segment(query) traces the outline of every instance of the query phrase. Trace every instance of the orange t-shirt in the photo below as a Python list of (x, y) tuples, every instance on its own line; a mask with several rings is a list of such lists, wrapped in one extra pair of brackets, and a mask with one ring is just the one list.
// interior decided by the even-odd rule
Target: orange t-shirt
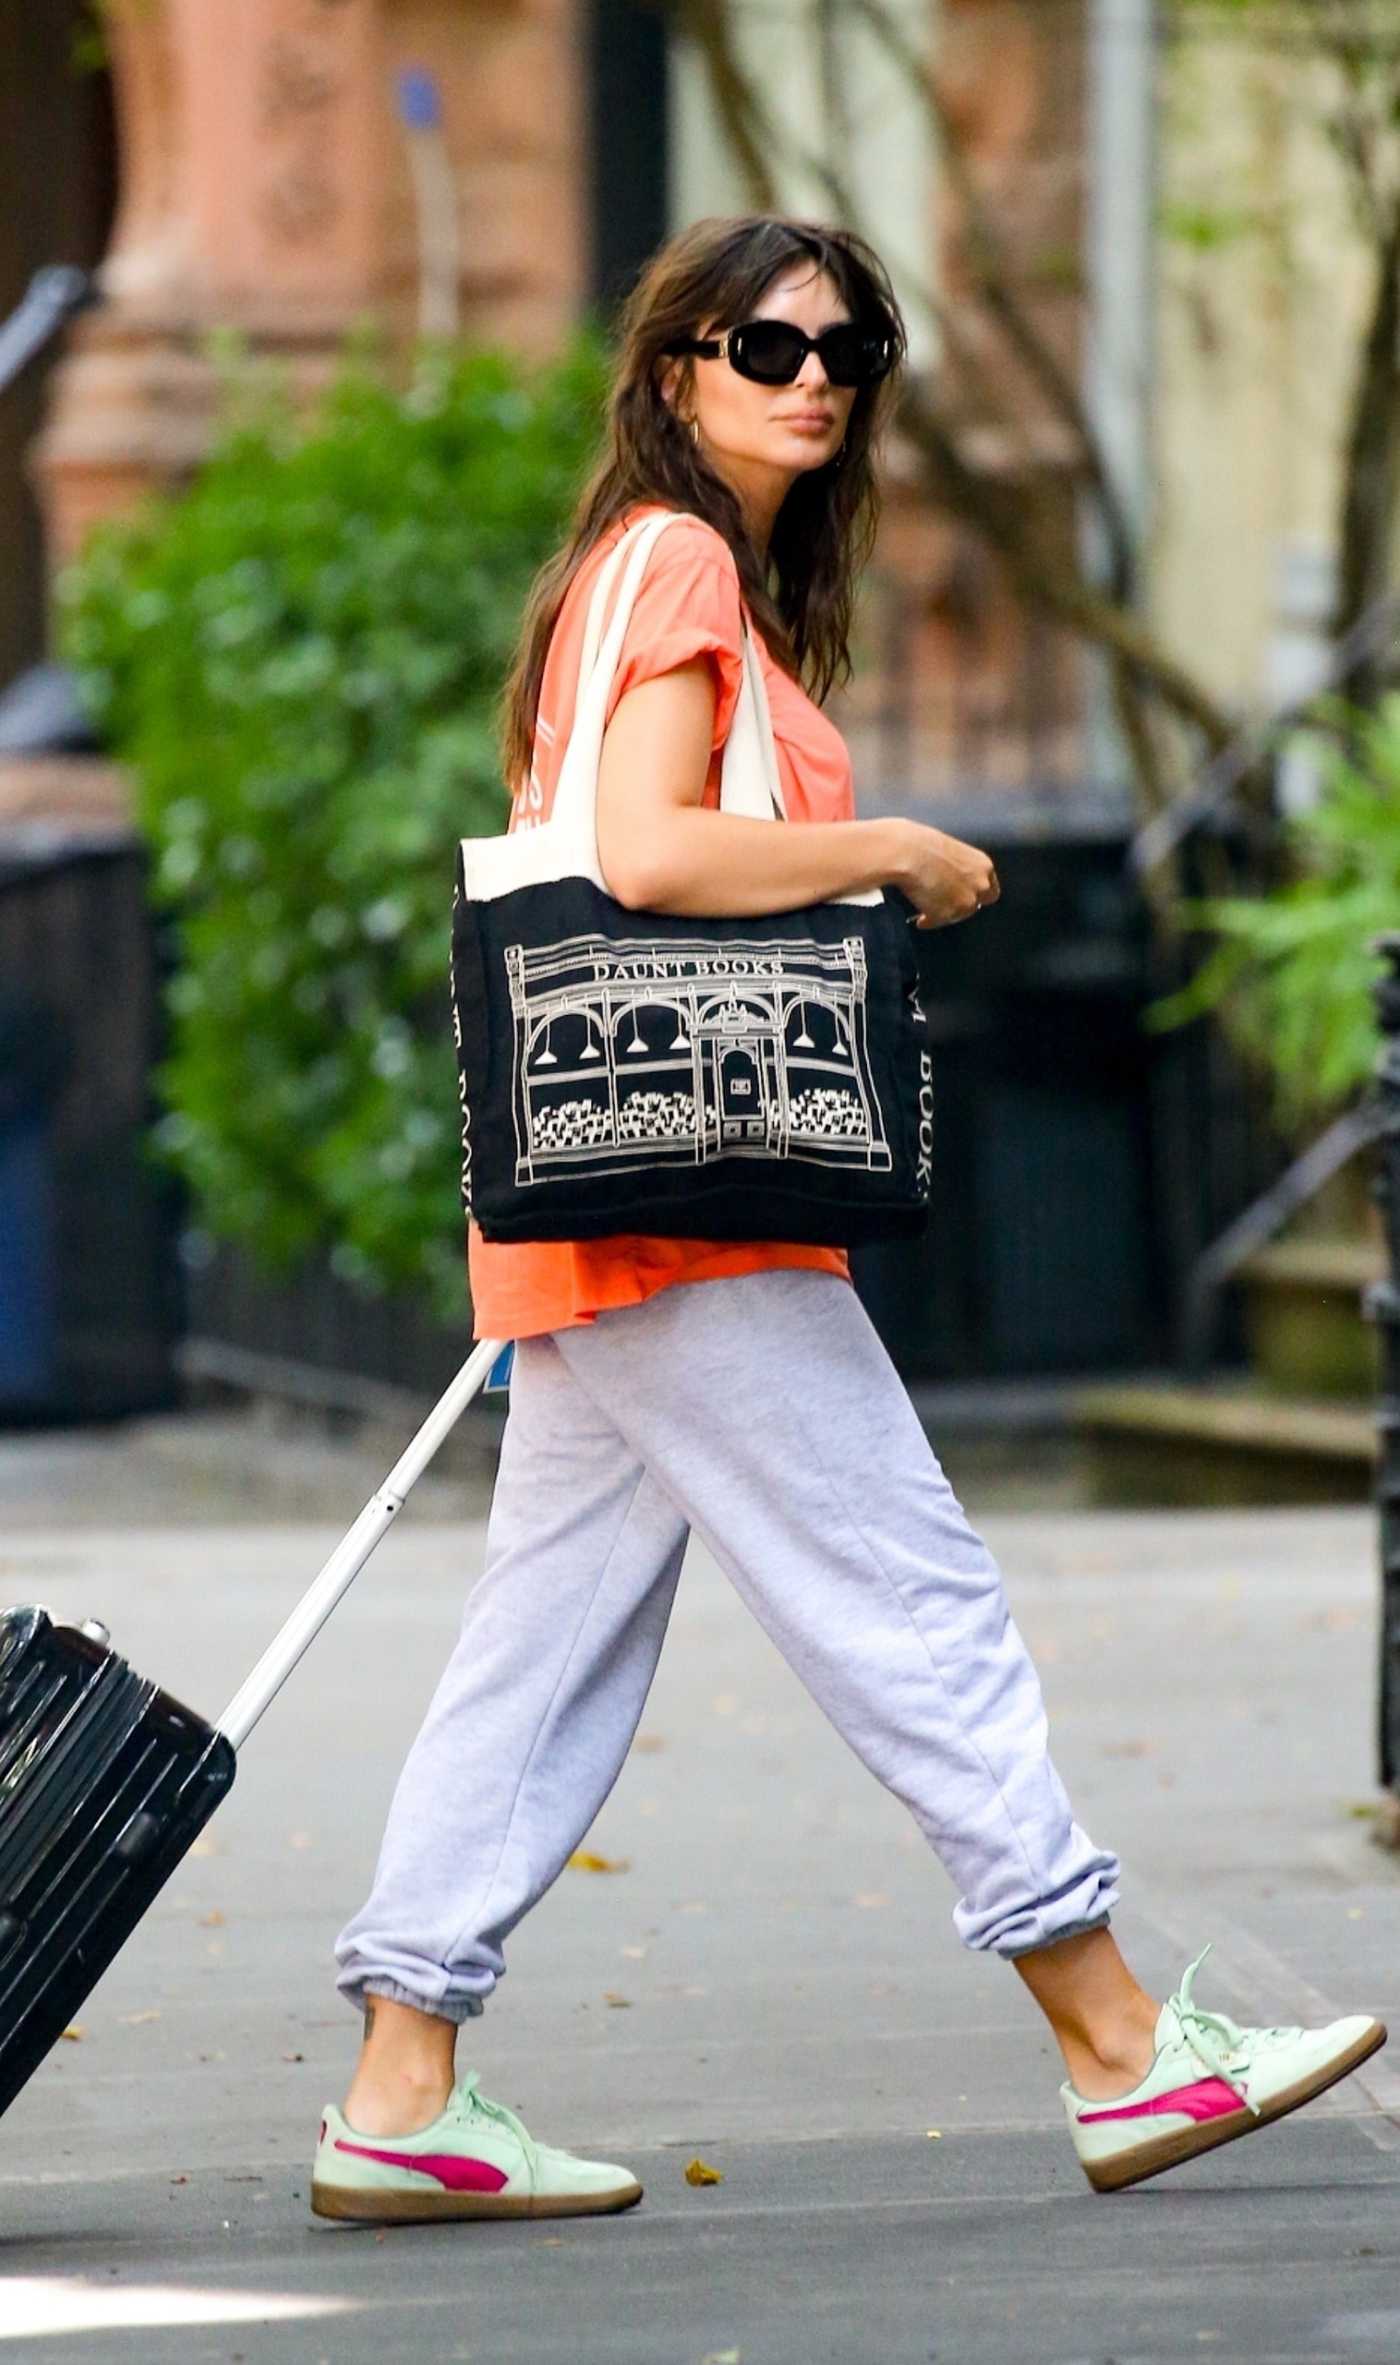
[[(590, 1322), (600, 1310), (641, 1302), (662, 1288), (775, 1267), (816, 1268), (851, 1278), (848, 1252), (837, 1247), (780, 1241), (728, 1242), (624, 1234), (576, 1241), (486, 1242), (474, 1220), (468, 1226), (468, 1260), (475, 1337), (509, 1340)], [(702, 656), (713, 661), (717, 690), (714, 736), (702, 804), (718, 809), (722, 750), (738, 698), (742, 674), (740, 584), (734, 556), (720, 533), (698, 518), (666, 529), (648, 557), (616, 670), (606, 717), (630, 687)], [(599, 569), (627, 526), (665, 504), (637, 504), (590, 550), (571, 582), (552, 633), (542, 681), (530, 777), (513, 799), (509, 829), (539, 825), (548, 818), (572, 722), (579, 660), (588, 604)], [(770, 657), (757, 628), (750, 625), (768, 696), (788, 821), (854, 819), (851, 761), (842, 737), (803, 690)]]

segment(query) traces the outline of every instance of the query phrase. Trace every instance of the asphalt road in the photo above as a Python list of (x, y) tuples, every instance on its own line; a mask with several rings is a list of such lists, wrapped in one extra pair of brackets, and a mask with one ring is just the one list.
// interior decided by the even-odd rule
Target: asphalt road
[[(1306, 2113), (1128, 2195), (1093, 2196), (1062, 2132), (1055, 2058), (1014, 1975), (957, 1947), (948, 1882), (907, 1816), (839, 1740), (698, 1544), (690, 1557), (640, 1739), (589, 1843), (626, 1870), (566, 1873), (510, 1942), (508, 1973), (462, 2056), (545, 2139), (633, 2165), (647, 2192), (620, 2218), (369, 2231), (312, 2220), (305, 2189), (320, 2103), (344, 2093), (358, 2026), (332, 1989), (331, 1938), (366, 1886), (392, 1781), (453, 1636), (483, 1531), (439, 1496), (434, 1517), (409, 1512), (250, 1743), (232, 1796), (61, 2045), (0, 2125), (0, 2359), (353, 2365), (398, 2358), (534, 2365), (1165, 2365), (1165, 2361), (1400, 2359), (1400, 2061), (1393, 2047)], [(968, 1508), (997, 1551), (1049, 1697), (1056, 1754), (1082, 1820), (1126, 1859), (1120, 1935), (1146, 1981), (1164, 1991), (1209, 1938), (1200, 2000), (1265, 2021), (1374, 2008), (1400, 2032), (1400, 1867), (1371, 1841), (1375, 1527), (1364, 1511), (1178, 1515), (991, 1511)], [(104, 1617), (132, 1661), (214, 1714), (337, 1534), (328, 1524), (268, 1523), (251, 1482), (243, 1520), (181, 1519), (177, 1488), (159, 1524), (102, 1526), (93, 1493), (4, 1532), (0, 1598)], [(683, 2170), (698, 2155), (723, 2181), (696, 2188)]]

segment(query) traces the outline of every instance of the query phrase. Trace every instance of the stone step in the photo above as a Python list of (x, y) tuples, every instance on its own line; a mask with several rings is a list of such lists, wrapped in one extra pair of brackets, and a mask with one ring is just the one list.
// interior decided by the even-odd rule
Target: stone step
[(1376, 1326), (1366, 1320), (1363, 1309), (1364, 1289), (1384, 1272), (1384, 1251), (1379, 1242), (1366, 1238), (1297, 1237), (1257, 1251), (1239, 1270), (1245, 1332), (1252, 1364), (1267, 1387), (1292, 1397), (1373, 1401), (1379, 1382), (1379, 1342)]
[(1071, 1415), (1080, 1444), (1086, 1500), (1100, 1505), (1177, 1507), (1368, 1501), (1375, 1488), (1378, 1448), (1374, 1405), (1282, 1395), (1247, 1379), (1192, 1386), (1169, 1381), (1104, 1385), (1080, 1391), (1072, 1398)]

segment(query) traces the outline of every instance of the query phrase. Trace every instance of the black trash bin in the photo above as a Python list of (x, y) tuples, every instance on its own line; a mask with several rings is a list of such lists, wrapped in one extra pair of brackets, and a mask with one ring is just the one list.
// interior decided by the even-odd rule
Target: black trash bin
[(57, 1378), (57, 1276), (53, 1141), (54, 1110), (70, 1065), (61, 1025), (32, 998), (0, 998), (0, 1409), (45, 1404), (53, 1399)]
[(149, 1160), (145, 1147), (153, 1110), (150, 1078), (159, 1042), (158, 950), (146, 893), (147, 856), (141, 841), (129, 830), (31, 824), (0, 831), (0, 1423), (112, 1418), (170, 1405), (178, 1394), (173, 1354), (180, 1312), (177, 1192)]

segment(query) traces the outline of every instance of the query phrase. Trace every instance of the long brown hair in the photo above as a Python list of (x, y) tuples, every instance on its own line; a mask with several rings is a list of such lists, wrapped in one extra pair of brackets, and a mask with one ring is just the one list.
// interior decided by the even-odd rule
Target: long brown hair
[[(497, 717), (504, 776), (513, 791), (529, 771), (541, 682), (551, 634), (569, 585), (584, 557), (621, 515), (637, 504), (656, 503), (698, 515), (721, 532), (734, 555), (744, 600), (772, 656), (819, 701), (850, 674), (849, 640), (855, 582), (874, 545), (880, 495), (872, 455), (890, 410), (907, 346), (904, 324), (885, 269), (869, 244), (847, 230), (770, 215), (701, 218), (657, 250), (625, 304), (603, 449), (577, 501), (568, 542), (536, 576), (523, 613), (519, 654), (502, 693)], [(768, 556), (771, 588), (733, 490), (708, 464), (660, 390), (671, 342), (750, 317), (777, 275), (805, 258), (830, 275), (855, 321), (883, 329), (896, 340), (896, 367), (879, 385), (856, 392), (839, 465), (835, 460), (795, 478), (775, 519)], [(689, 356), (680, 361), (677, 393), (689, 394), (694, 364)]]

